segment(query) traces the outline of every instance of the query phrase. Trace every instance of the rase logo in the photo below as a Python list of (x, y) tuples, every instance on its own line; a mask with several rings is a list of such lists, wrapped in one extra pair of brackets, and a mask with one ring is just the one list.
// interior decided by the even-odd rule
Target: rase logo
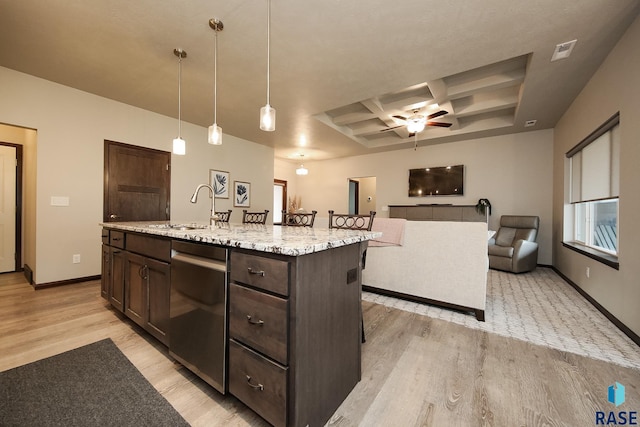
[(608, 401), (613, 404), (617, 407), (624, 403), (625, 399), (625, 388), (621, 383), (616, 382), (615, 384), (608, 387)]
[[(596, 425), (638, 425), (637, 418), (637, 411), (621, 411), (617, 412), (611, 411), (608, 412), (598, 411), (596, 413)], [(625, 388), (622, 384), (615, 382), (616, 383), (608, 387), (608, 401), (617, 407), (625, 402)]]

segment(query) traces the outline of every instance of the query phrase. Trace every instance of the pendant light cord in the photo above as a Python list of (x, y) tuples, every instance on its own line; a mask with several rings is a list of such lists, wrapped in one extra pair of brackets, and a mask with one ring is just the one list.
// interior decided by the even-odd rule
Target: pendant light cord
[(214, 124), (218, 125), (217, 124), (217, 62), (218, 40), (218, 30), (215, 30), (214, 47)]
[(267, 23), (267, 105), (270, 105), (270, 32), (271, 10), (271, 0), (267, 0), (268, 4)]
[(179, 74), (178, 72), (179, 88), (178, 96), (179, 104), (178, 118), (179, 120), (179, 132), (178, 137), (181, 138), (181, 71), (182, 65), (181, 67), (182, 57), (180, 53), (178, 56)]

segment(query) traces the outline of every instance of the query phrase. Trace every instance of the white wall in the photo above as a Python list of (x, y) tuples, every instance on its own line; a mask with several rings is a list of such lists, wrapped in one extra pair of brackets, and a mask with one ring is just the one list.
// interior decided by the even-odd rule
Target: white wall
[[(638, 335), (640, 335), (640, 311), (637, 306), (640, 299), (640, 263), (640, 228), (638, 224), (640, 205), (638, 190), (640, 183), (640, 106), (640, 17), (630, 27), (583, 90), (560, 120), (555, 129), (554, 154), (554, 203), (553, 218), (554, 240), (554, 265), (564, 274)], [(566, 163), (565, 153), (618, 111), (620, 112), (620, 191), (618, 227), (619, 233), (618, 245), (620, 269), (616, 270), (562, 246), (563, 226), (563, 211), (568, 198), (564, 180)], [(590, 267), (590, 278), (586, 277), (586, 267)]]
[[(36, 284), (48, 283), (100, 274), (100, 223), (102, 219), (103, 191), (103, 148), (105, 139), (168, 151), (177, 132), (177, 120), (73, 89), (15, 71), (0, 67), (0, 122), (37, 129), (36, 259), (33, 267)], [(209, 168), (229, 171), (231, 180), (249, 181), (252, 185), (251, 210), (272, 209), (273, 149), (225, 135), (223, 147), (215, 147), (206, 143), (208, 129), (183, 122), (182, 135), (187, 142), (187, 156), (172, 156), (171, 212), (172, 220), (208, 221), (208, 204), (203, 197), (195, 206), (188, 201), (197, 184), (208, 182)], [(241, 208), (233, 208), (231, 199), (217, 201), (216, 210), (234, 209), (234, 220), (241, 216)], [(52, 196), (65, 196), (70, 198), (70, 207), (52, 207), (50, 201)], [(81, 254), (82, 263), (76, 265), (71, 262), (73, 254)]]
[[(299, 163), (293, 163), (279, 159), (274, 159), (274, 179), (282, 180), (287, 182), (287, 192), (288, 198), (292, 198), (295, 196), (299, 196), (298, 191), (297, 185), (298, 179), (303, 179), (306, 177), (300, 177), (295, 173), (295, 169), (299, 167)], [(302, 200), (304, 208), (304, 200)]]
[[(538, 215), (541, 219), (541, 227), (538, 239), (540, 250), (538, 262), (542, 264), (552, 264), (552, 190), (553, 130), (543, 130), (510, 135), (485, 138), (419, 148), (415, 151), (410, 149), (319, 162), (305, 162), (310, 174), (297, 180), (297, 187), (307, 210), (317, 209), (319, 217), (326, 217), (329, 208), (339, 212), (348, 212), (348, 177), (376, 176), (376, 210), (378, 216), (388, 216), (387, 206), (397, 204), (440, 203), (475, 205), (479, 198), (489, 198), (493, 207), (489, 225), (493, 229), (498, 229), (500, 216), (505, 214)], [(416, 198), (408, 197), (408, 170), (412, 168), (453, 165), (451, 164), (465, 164), (465, 196), (447, 196)]]

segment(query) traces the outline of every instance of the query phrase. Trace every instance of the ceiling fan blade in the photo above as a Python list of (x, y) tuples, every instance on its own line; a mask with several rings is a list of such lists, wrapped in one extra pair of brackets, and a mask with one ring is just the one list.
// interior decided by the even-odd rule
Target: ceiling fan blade
[(448, 114), (448, 112), (444, 110), (440, 110), (440, 111), (433, 113), (427, 116), (427, 118), (428, 120), (442, 116)]
[(382, 129), (378, 132), (385, 132), (393, 130), (399, 128), (405, 127), (405, 125), (401, 125), (397, 126), (391, 127), (384, 129)]
[(451, 127), (452, 125), (451, 123), (435, 122), (427, 122), (427, 126), (444, 127)]
[(390, 116), (392, 117), (399, 120), (405, 121), (408, 119), (405, 117), (397, 115), (392, 115), (394, 116)]

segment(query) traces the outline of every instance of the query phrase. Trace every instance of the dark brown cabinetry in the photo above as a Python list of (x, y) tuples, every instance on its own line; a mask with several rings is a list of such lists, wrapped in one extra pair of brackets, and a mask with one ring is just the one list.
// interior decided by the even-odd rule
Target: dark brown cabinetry
[(101, 278), (101, 294), (102, 298), (108, 300), (108, 295), (110, 287), (111, 281), (111, 273), (110, 269), (111, 261), (111, 254), (110, 247), (104, 243), (102, 246), (102, 265), (101, 269), (102, 273)]
[[(288, 301), (290, 281), (289, 273), (291, 262), (282, 260), (236, 252), (231, 253), (231, 274), (229, 320), (229, 332), (231, 340), (229, 346), (229, 391), (272, 424), (276, 426), (285, 426), (287, 419), (287, 402), (289, 311)], [(276, 292), (275, 296), (266, 292)]]
[(152, 236), (147, 236), (134, 233), (104, 229), (103, 234), (103, 242), (108, 239), (109, 245), (104, 244), (102, 265), (103, 269), (101, 293), (113, 306), (142, 327), (164, 344), (168, 344), (170, 282), (170, 265), (171, 245), (170, 240)]
[(125, 262), (125, 251), (118, 248), (110, 247), (111, 255), (111, 272), (109, 297), (108, 299), (112, 306), (122, 312), (124, 312), (125, 282), (125, 276), (124, 272)]
[(168, 344), (169, 318), (170, 274), (170, 264), (129, 252), (127, 253), (125, 269), (125, 314), (166, 345)]
[(101, 296), (111, 303), (112, 306), (120, 311), (124, 311), (124, 268), (125, 264), (124, 243), (124, 233), (117, 231), (104, 229), (102, 233), (102, 239), (103, 243), (102, 250), (102, 266), (101, 289)]
[(360, 379), (361, 323), (359, 262), (366, 243), (346, 246), (297, 257), (290, 257), (235, 249), (231, 254), (229, 300), (229, 391), (274, 426), (323, 426)]

